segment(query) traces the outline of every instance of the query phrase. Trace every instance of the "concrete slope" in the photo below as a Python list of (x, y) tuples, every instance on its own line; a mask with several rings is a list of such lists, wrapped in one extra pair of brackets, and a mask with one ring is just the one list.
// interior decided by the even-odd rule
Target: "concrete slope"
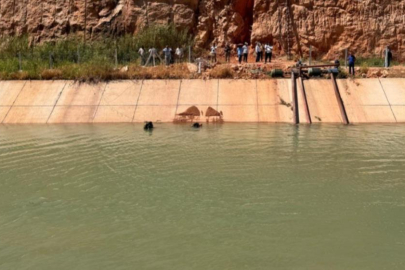
[[(179, 98), (176, 110), (176, 121), (181, 122), (198, 122), (203, 121), (208, 122), (216, 120), (216, 118), (205, 115), (209, 107), (215, 110), (218, 110), (218, 96), (219, 80), (206, 80), (202, 81), (198, 80), (183, 80), (181, 84), (181, 89), (179, 94)], [(184, 116), (178, 115), (185, 112), (192, 106), (196, 106), (200, 112), (200, 116)]]
[(132, 122), (134, 117), (135, 111), (138, 101), (142, 87), (143, 83), (142, 81), (129, 81), (117, 81), (111, 82), (107, 84), (104, 92), (100, 101), (100, 106), (99, 106), (95, 116), (93, 122), (98, 123), (111, 123), (128, 122)]
[(332, 81), (328, 80), (314, 80), (305, 80), (304, 82), (310, 114), (311, 116), (312, 123), (343, 123), (343, 121), (338, 102), (333, 88)]
[(136, 108), (133, 120), (133, 122), (142, 122), (146, 121), (163, 122), (172, 122), (175, 116), (178, 102), (181, 80), (145, 80), (143, 83), (142, 88)]
[(381, 84), (384, 91), (387, 97), (388, 101), (391, 106), (393, 112), (397, 122), (405, 122), (405, 80), (398, 78), (391, 78), (387, 79), (380, 79)]
[(0, 123), (2, 123), (9, 112), (15, 101), (17, 97), (23, 88), (26, 83), (26, 81), (0, 81)]
[(281, 123), (279, 122), (292, 123), (293, 121), (292, 98), (291, 82), (290, 80), (282, 79), (276, 80), (258, 80), (257, 82), (258, 112), (259, 122), (266, 122)]
[(219, 80), (218, 101), (218, 111), (222, 112), (224, 122), (259, 122), (258, 108), (257, 87), (257, 82), (254, 80)]
[(103, 94), (106, 87), (106, 83), (94, 84), (82, 84), (75, 82), (69, 82), (63, 91), (47, 123), (92, 123), (95, 116)]
[(3, 123), (46, 123), (50, 116), (54, 107), (62, 92), (66, 84), (66, 81), (27, 81), (18, 95), (12, 107), (3, 121)]
[(395, 123), (396, 120), (384, 91), (380, 83), (379, 79), (350, 79), (346, 80), (337, 80), (338, 85), (346, 110), (350, 123)]
[[(165, 122), (207, 121), (211, 122), (264, 122), (275, 123), (280, 122), (293, 123), (291, 81), (287, 79), (271, 80), (171, 80), (119, 81), (95, 84), (82, 84), (71, 81), (0, 81), (0, 123), (96, 123), (160, 121)], [(341, 80), (337, 81), (350, 123), (382, 123), (405, 122), (405, 79), (357, 79), (355, 80)], [(310, 115), (312, 122), (333, 123), (341, 123), (342, 120), (332, 82), (328, 80), (313, 80), (303, 81)], [(300, 123), (307, 122), (301, 82), (297, 79)]]

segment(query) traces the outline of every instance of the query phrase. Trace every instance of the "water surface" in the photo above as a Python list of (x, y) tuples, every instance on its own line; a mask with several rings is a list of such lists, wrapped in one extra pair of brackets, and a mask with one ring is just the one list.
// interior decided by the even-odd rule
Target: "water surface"
[(187, 125), (160, 124), (152, 133), (144, 132), (141, 125), (62, 125), (0, 126), (0, 269), (60, 270), (139, 269), (207, 270), (280, 269), (405, 269), (405, 126), (389, 125), (343, 126), (339, 125), (307, 126), (251, 124), (230, 124), (205, 126), (200, 130), (193, 130)]

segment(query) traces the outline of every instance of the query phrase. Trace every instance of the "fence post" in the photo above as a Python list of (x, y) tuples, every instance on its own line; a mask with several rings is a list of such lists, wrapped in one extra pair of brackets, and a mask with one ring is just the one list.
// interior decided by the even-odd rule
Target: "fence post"
[(49, 68), (52, 69), (53, 69), (53, 53), (52, 51), (49, 55)]
[(117, 48), (115, 48), (115, 67), (117, 70), (118, 66), (118, 55)]
[(81, 47), (77, 46), (77, 64), (80, 64), (80, 48)]
[(347, 62), (348, 54), (348, 50), (346, 47), (345, 52), (345, 68), (347, 68)]
[(189, 63), (191, 63), (191, 46), (189, 46)]
[(388, 45), (385, 50), (385, 60), (384, 64), (385, 68), (388, 68)]
[(19, 71), (22, 72), (22, 65), (21, 52), (18, 53), (19, 61)]

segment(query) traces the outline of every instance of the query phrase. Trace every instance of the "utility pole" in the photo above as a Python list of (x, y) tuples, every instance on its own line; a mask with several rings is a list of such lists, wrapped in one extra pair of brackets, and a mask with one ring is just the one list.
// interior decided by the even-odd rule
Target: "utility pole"
[(348, 54), (348, 50), (346, 47), (345, 52), (345, 68), (347, 68), (347, 64)]
[(77, 64), (80, 64), (80, 48), (78, 44), (77, 49)]
[(21, 52), (18, 53), (19, 59), (19, 71), (22, 72), (22, 65)]
[(116, 46), (115, 51), (115, 58), (114, 56), (115, 60), (115, 67), (117, 70), (118, 66), (118, 51)]
[(85, 11), (84, 14), (85, 18), (84, 19), (84, 43), (86, 43), (86, 39), (87, 23), (87, 0), (85, 0), (84, 11)]
[(286, 13), (287, 27), (287, 60), (289, 60), (291, 59), (290, 50), (290, 36), (291, 28), (290, 19), (289, 4), (288, 0), (286, 0), (286, 9), (287, 15)]

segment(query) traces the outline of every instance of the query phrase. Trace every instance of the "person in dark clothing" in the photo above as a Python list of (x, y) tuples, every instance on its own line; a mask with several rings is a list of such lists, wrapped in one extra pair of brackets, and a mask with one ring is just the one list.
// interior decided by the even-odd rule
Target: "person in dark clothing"
[(243, 51), (243, 46), (242, 44), (238, 44), (237, 49), (237, 53), (239, 65), (240, 64), (242, 63)]
[(388, 52), (387, 53), (387, 67), (390, 67), (392, 59), (393, 58), (391, 50), (388, 48), (387, 47)]
[(224, 51), (225, 53), (225, 61), (229, 63), (230, 62), (231, 48), (228, 43), (225, 45)]
[(154, 127), (152, 122), (145, 122), (144, 129), (145, 130), (152, 130)]
[(349, 70), (349, 74), (355, 76), (355, 68), (354, 70), (356, 58), (351, 52), (348, 58)]
[(262, 50), (260, 42), (257, 42), (255, 48), (256, 58), (256, 62), (260, 62), (261, 60), (261, 59)]
[(247, 63), (248, 61), (248, 53), (249, 51), (248, 44), (246, 41), (245, 43), (242, 48), (243, 48), (243, 61)]
[(272, 59), (272, 54), (273, 46), (270, 46), (268, 42), (264, 47), (265, 51), (265, 63), (269, 62), (270, 63)]
[(340, 62), (337, 58), (334, 62), (335, 66), (340, 67)]

